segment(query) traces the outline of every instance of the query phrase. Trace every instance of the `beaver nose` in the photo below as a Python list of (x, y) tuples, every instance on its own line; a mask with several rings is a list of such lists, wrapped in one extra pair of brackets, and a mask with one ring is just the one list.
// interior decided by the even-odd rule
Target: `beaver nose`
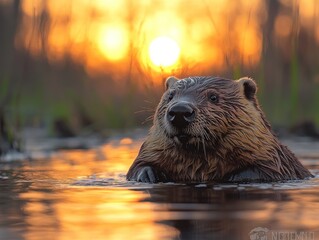
[(191, 106), (185, 103), (177, 103), (169, 109), (167, 117), (168, 117), (169, 123), (170, 121), (172, 125), (176, 127), (181, 128), (185, 127), (194, 120), (195, 116), (195, 112)]

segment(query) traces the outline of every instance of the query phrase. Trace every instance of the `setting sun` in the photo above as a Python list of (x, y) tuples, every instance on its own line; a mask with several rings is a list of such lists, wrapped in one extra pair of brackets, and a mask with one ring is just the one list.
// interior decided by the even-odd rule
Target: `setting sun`
[(153, 64), (159, 67), (167, 67), (171, 66), (176, 63), (179, 57), (180, 52), (180, 48), (176, 41), (168, 37), (161, 36), (154, 39), (151, 43), (149, 47), (149, 55), (151, 60)]

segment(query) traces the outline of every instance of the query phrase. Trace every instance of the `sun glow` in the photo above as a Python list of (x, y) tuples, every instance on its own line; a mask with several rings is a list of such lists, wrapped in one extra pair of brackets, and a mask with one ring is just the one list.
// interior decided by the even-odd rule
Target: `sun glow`
[(105, 57), (111, 61), (117, 61), (122, 59), (127, 55), (128, 49), (129, 44), (127, 34), (123, 27), (104, 27), (101, 32), (98, 43), (98, 46), (100, 50)]
[(180, 48), (176, 41), (168, 37), (162, 36), (156, 38), (150, 43), (149, 50), (149, 55), (152, 62), (155, 66), (162, 67), (169, 67), (175, 64), (177, 61), (179, 57), (180, 53)]
[[(21, 3), (22, 10), (24, 14), (15, 42), (18, 48), (28, 49), (35, 56), (39, 56), (43, 53), (47, 53), (49, 61), (55, 63), (71, 56), (74, 61), (83, 65), (89, 74), (107, 73), (118, 78), (119, 72), (126, 74), (126, 63), (135, 65), (134, 70), (138, 74), (142, 72), (149, 74), (162, 72), (187, 71), (191, 74), (198, 72), (210, 72), (212, 68), (217, 71), (227, 69), (229, 63), (237, 65), (242, 63), (246, 66), (256, 66), (260, 60), (263, 44), (262, 32), (258, 23), (262, 23), (266, 15), (264, 4), (262, 0), (254, 1), (253, 8), (250, 1), (236, 1), (232, 7), (224, 1), (214, 0), (203, 3), (193, 0), (186, 5), (181, 2), (165, 0), (151, 4), (152, 1), (139, 0), (131, 2), (126, 0), (98, 0), (94, 1), (82, 0), (70, 0), (66, 6), (63, 0), (47, 0), (45, 5), (41, 0), (28, 0)], [(43, 11), (47, 11), (54, 21), (51, 25), (50, 21), (44, 22), (39, 28), (35, 28), (33, 23), (40, 17)], [(281, 24), (286, 28), (279, 33), (289, 36), (289, 18), (278, 18), (275, 28), (282, 29)], [(313, 2), (299, 13), (309, 22), (313, 15), (312, 10)], [(236, 6), (243, 3), (242, 11), (239, 15)], [(233, 27), (232, 31), (229, 31), (229, 22), (224, 19), (230, 19)], [(205, 14), (194, 14), (194, 12), (201, 12), (205, 9)]]

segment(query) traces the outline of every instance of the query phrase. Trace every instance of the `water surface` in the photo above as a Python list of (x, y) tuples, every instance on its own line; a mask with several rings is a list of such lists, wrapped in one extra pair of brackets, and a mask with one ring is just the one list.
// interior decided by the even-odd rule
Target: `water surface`
[[(257, 184), (198, 184), (188, 185), (168, 183), (164, 184), (144, 184), (125, 181), (125, 173), (137, 154), (143, 138), (138, 138), (122, 136), (110, 139), (107, 143), (98, 146), (93, 144), (83, 150), (61, 150), (49, 151), (42, 146), (53, 144), (52, 140), (46, 141), (31, 141), (27, 147), (33, 159), (8, 160), (0, 162), (0, 239), (134, 239), (260, 239), (263, 234), (270, 239), (313, 239), (319, 239), (319, 178), (281, 183)], [(316, 176), (319, 172), (319, 142), (298, 138), (283, 141), (294, 151), (304, 164)]]

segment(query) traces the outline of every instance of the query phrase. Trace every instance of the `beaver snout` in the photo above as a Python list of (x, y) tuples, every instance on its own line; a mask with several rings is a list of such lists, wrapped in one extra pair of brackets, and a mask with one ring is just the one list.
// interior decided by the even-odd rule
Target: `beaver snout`
[(180, 102), (175, 104), (168, 109), (167, 116), (168, 121), (175, 127), (178, 128), (184, 128), (189, 124), (195, 119), (195, 112), (191, 105), (186, 102)]

